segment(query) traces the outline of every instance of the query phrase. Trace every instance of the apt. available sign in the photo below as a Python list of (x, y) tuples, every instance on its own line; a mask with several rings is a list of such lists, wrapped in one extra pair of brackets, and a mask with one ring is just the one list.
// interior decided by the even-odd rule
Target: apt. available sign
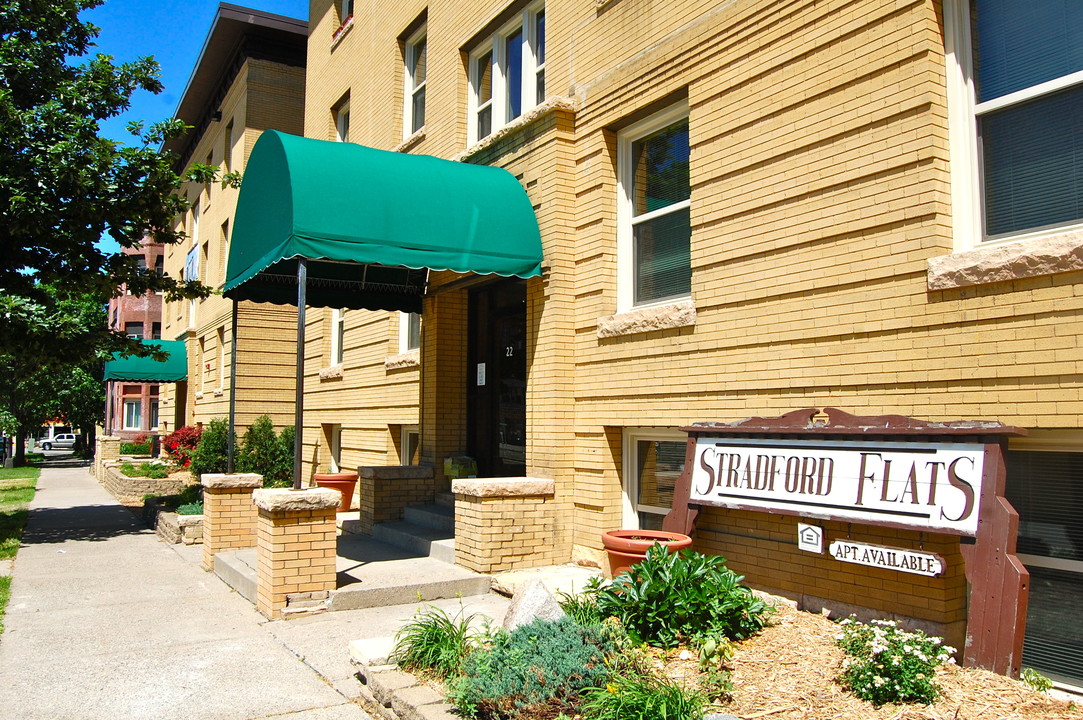
[(736, 508), (784, 512), (823, 519), (902, 526), (974, 536), (978, 526), (978, 506), (983, 475), (984, 446), (979, 444), (852, 441), (740, 439), (697, 436), (691, 483), (691, 503)]

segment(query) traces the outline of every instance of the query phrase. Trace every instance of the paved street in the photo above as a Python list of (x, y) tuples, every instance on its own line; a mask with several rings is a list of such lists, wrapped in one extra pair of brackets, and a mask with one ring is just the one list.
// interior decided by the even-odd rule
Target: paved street
[(348, 672), (347, 636), (335, 638), (333, 647), (326, 638), (307, 638), (325, 648), (330, 665), (317, 671), (283, 641), (283, 621), (268, 623), (242, 598), (159, 539), (97, 484), (82, 463), (57, 458), (43, 471), (22, 546), (15, 562), (12, 591), (0, 644), (0, 717), (27, 720), (38, 718), (137, 720), (142, 718), (249, 719), (285, 716), (305, 720), (371, 720), (368, 714), (345, 695), (355, 695)]

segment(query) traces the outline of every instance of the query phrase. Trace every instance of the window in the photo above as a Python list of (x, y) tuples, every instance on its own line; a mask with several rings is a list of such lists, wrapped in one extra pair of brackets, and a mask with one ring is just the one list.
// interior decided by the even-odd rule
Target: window
[(141, 322), (126, 322), (124, 331), (126, 336), (131, 339), (142, 340), (144, 336), (144, 324)]
[(193, 204), (191, 210), (191, 221), (190, 225), (192, 246), (196, 246), (198, 243), (200, 216), (200, 210), (197, 199)]
[(141, 400), (124, 400), (124, 430), (138, 430), (142, 429), (141, 406)]
[(229, 248), (229, 221), (228, 219), (222, 223), (219, 250), (219, 261), (221, 269), (221, 273), (222, 283), (224, 284), (227, 276)]
[(230, 120), (225, 129), (224, 134), (223, 153), (222, 174), (233, 172), (232, 163), (232, 154), (234, 127), (234, 120)]
[(416, 465), (420, 464), (420, 434), (418, 425), (401, 426), (400, 451), (400, 463), (403, 465)]
[(404, 51), (405, 58), (404, 127), (403, 135), (404, 139), (421, 129), (425, 123), (425, 110), (427, 67), (427, 40), (425, 28), (423, 27), (407, 40)]
[(350, 120), (350, 110), (348, 101), (340, 104), (334, 113), (335, 118), (336, 138), (337, 142), (349, 142)]
[(161, 339), (162, 322), (152, 322), (152, 333), (151, 338), (156, 340)]
[(421, 317), (419, 313), (407, 313), (399, 312), (399, 352), (403, 353), (418, 349), (420, 348), (420, 329)]
[(677, 479), (683, 471), (687, 439), (686, 435), (673, 429), (627, 429), (624, 434), (623, 482), (624, 490), (623, 525), (629, 529), (661, 529), (663, 519), (672, 507), (674, 490)]
[(544, 96), (545, 29), (544, 4), (534, 4), (478, 46), (470, 55), (470, 121), (468, 125), (468, 143), (472, 144), (488, 136), (539, 103)]
[(955, 58), (949, 69), (951, 108), (953, 197), (956, 235), (962, 247), (1008, 238), (1041, 235), (1083, 226), (1083, 5), (1074, 0), (1048, 0), (1038, 3), (1020, 3), (1009, 0), (956, 0), (948, 9), (948, 56)]
[(353, 15), (354, 0), (340, 0), (340, 4), (339, 8), (340, 12), (340, 24), (344, 22)]
[(156, 430), (159, 428), (159, 400), (150, 400), (150, 430)]
[(342, 365), (344, 357), (345, 323), (345, 309), (335, 309), (332, 311), (330, 365)]
[(626, 311), (634, 307), (688, 297), (691, 291), (690, 234), (689, 127), (686, 104), (682, 103), (630, 126), (618, 135), (619, 196), (618, 201), (618, 311)]
[(164, 277), (164, 257), (160, 255), (155, 258), (155, 272), (158, 277)]
[(225, 326), (220, 326), (217, 330), (219, 373), (217, 388), (224, 389), (226, 385), (226, 355), (225, 332)]

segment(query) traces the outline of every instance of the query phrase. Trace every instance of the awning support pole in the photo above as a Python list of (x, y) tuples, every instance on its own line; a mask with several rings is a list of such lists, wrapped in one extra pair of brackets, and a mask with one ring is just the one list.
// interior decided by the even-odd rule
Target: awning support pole
[(294, 474), (293, 488), (297, 490), (301, 489), (301, 474), (303, 435), (304, 348), (305, 342), (305, 320), (307, 273), (307, 259), (302, 257), (298, 259), (298, 300), (296, 366), (295, 391), (295, 407)]
[(236, 438), (235, 433), (237, 374), (236, 370), (238, 337), (238, 302), (235, 298), (232, 302), (231, 323), (231, 346), (230, 379), (229, 422), (227, 473), (232, 474), (235, 470), (235, 450)]
[(106, 385), (106, 417), (105, 428), (107, 436), (112, 436), (113, 414), (113, 394), (114, 382), (110, 379)]

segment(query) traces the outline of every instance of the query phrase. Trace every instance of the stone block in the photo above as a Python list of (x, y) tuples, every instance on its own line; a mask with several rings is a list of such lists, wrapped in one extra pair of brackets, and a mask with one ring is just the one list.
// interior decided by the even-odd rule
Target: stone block
[(419, 681), (413, 675), (397, 669), (392, 669), (381, 672), (371, 672), (367, 678), (367, 683), (377, 702), (387, 707), (392, 707), (392, 696), (398, 691), (416, 686)]

